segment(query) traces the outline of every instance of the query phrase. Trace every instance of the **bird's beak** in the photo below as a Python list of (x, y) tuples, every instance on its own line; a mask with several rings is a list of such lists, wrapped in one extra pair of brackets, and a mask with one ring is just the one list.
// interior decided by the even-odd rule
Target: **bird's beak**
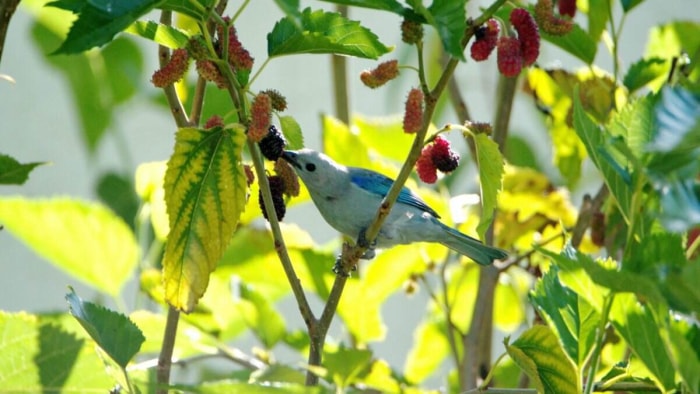
[(288, 151), (284, 150), (281, 156), (281, 157), (288, 162), (293, 166), (299, 169), (301, 169), (301, 165), (298, 163), (297, 158), (297, 153), (293, 151)]

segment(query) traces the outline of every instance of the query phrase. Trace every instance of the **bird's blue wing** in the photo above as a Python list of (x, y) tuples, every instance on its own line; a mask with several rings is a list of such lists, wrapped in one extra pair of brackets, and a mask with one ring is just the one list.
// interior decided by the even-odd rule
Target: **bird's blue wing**
[[(363, 189), (380, 196), (385, 197), (392, 185), (394, 181), (390, 178), (378, 173), (368, 170), (360, 168), (349, 168), (352, 183)], [(398, 202), (412, 206), (429, 213), (435, 217), (440, 219), (440, 216), (422, 200), (408, 188), (403, 187), (397, 199)]]

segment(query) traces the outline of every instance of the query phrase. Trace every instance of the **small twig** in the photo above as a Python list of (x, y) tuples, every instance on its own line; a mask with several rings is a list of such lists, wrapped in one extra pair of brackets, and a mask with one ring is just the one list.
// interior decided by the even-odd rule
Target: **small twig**
[(589, 228), (591, 219), (594, 213), (599, 212), (603, 203), (605, 202), (609, 194), (609, 190), (606, 184), (603, 183), (596, 194), (596, 195), (593, 199), (587, 194), (584, 196), (576, 223), (572, 232), (571, 239), (571, 243), (574, 248), (578, 248), (582, 240), (586, 230)]

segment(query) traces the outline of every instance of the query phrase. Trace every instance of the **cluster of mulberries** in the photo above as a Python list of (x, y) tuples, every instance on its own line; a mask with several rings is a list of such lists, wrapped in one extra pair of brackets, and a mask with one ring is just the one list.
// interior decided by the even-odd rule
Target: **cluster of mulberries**
[[(216, 65), (211, 59), (211, 55), (201, 36), (195, 36), (188, 41), (187, 47), (174, 50), (168, 63), (152, 75), (152, 83), (157, 87), (163, 87), (173, 84), (183, 77), (188, 68), (190, 59), (195, 59), (197, 72), (205, 80), (213, 82), (221, 89), (226, 88), (226, 80)], [(227, 51), (228, 61), (238, 78), (246, 80), (252, 68), (254, 60), (248, 51), (243, 46), (238, 38), (234, 26), (229, 26), (228, 31), (229, 38)], [(214, 41), (214, 47), (219, 58), (223, 56), (224, 29), (220, 26)], [(223, 18), (227, 23), (229, 18)]]
[(500, 27), (497, 21), (493, 18), (488, 20), (485, 24), (477, 28), (475, 32), (475, 39), (470, 48), (471, 57), (476, 61), (483, 61), (487, 59), (497, 45), (498, 38), (500, 31)]
[(412, 88), (409, 93), (405, 105), (405, 109), (403, 121), (403, 129), (405, 133), (412, 134), (416, 133), (421, 129), (423, 122), (423, 100), (424, 98), (423, 93), (420, 89)]
[(366, 70), (361, 73), (360, 78), (364, 85), (372, 89), (377, 88), (385, 84), (399, 75), (398, 62), (397, 60), (392, 60), (379, 64), (374, 70)]
[(438, 135), (432, 143), (427, 145), (422, 149), (421, 154), (416, 163), (416, 170), (420, 178), (423, 182), (431, 184), (437, 182), (437, 171), (444, 173), (448, 173), (453, 171), (458, 167), (460, 156), (455, 152), (451, 148), (449, 141)]
[(497, 45), (497, 61), (499, 70), (504, 76), (511, 77), (517, 76), (523, 68), (532, 65), (536, 60), (539, 55), (540, 37), (538, 27), (532, 15), (526, 10), (522, 8), (515, 8), (510, 15), (510, 21), (517, 33), (517, 37), (508, 37), (504, 36), (499, 39)]
[[(573, 23), (570, 17), (574, 17), (576, 10), (575, 0), (559, 0), (559, 15), (555, 15), (554, 12), (552, 0), (538, 0), (534, 9), (537, 22), (541, 29), (548, 34), (559, 36), (569, 33), (573, 28)], [(561, 17), (560, 15), (566, 15), (568, 18)]]
[(221, 127), (225, 125), (224, 124), (223, 119), (218, 115), (212, 115), (205, 123), (204, 128), (206, 129), (210, 129), (219, 126)]
[(510, 15), (510, 21), (518, 36), (499, 35), (500, 31), (498, 22), (494, 19), (490, 19), (483, 25), (477, 28), (475, 32), (475, 39), (470, 47), (471, 57), (477, 61), (482, 61), (487, 59), (496, 47), (497, 51), (497, 62), (499, 70), (503, 75), (510, 77), (517, 76), (523, 68), (532, 65), (536, 60), (539, 54), (540, 38), (538, 27), (532, 15), (526, 10), (522, 8), (515, 8)]

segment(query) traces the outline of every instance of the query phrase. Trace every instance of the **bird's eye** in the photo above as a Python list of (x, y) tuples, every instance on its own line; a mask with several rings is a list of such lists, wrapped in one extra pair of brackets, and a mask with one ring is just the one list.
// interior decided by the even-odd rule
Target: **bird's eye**
[(311, 163), (307, 163), (305, 166), (306, 170), (310, 172), (311, 172), (315, 171), (316, 167), (315, 164)]

